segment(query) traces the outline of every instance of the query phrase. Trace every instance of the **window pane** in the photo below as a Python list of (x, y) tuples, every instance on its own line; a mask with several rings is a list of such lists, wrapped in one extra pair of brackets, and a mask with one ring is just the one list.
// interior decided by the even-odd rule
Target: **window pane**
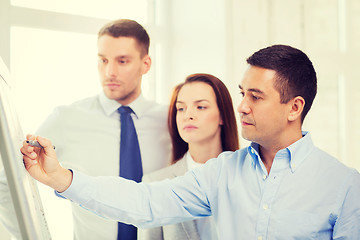
[(30, 0), (32, 1), (24, 0), (11, 0), (11, 4), (16, 6), (36, 9), (71, 14), (107, 19), (111, 19), (126, 18), (133, 19), (137, 21), (142, 24), (147, 24), (147, 18), (148, 0), (103, 0), (99, 1), (77, 0)]
[[(63, 32), (39, 29), (18, 27), (11, 27), (11, 68), (13, 80), (13, 90), (16, 97), (16, 105), (18, 113), (24, 132), (34, 132), (39, 125), (52, 110), (56, 106), (71, 103), (82, 98), (94, 95), (100, 92), (101, 88), (99, 83), (97, 69), (97, 53), (96, 46), (97, 36), (93, 35), (68, 32)], [(36, 108), (36, 114), (31, 113)]]

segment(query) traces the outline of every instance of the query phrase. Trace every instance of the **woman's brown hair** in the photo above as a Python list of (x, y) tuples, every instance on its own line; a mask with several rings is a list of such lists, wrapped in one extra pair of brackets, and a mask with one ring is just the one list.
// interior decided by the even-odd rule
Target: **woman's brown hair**
[(170, 102), (170, 105), (168, 115), (168, 126), (171, 138), (173, 148), (172, 149), (172, 163), (174, 163), (181, 159), (188, 150), (188, 144), (180, 137), (176, 122), (176, 116), (177, 112), (176, 105), (178, 94), (182, 87), (186, 84), (194, 82), (202, 82), (207, 84), (211, 86), (215, 94), (220, 116), (223, 121), (223, 125), (221, 125), (221, 139), (222, 147), (223, 151), (234, 151), (239, 149), (238, 132), (234, 110), (232, 100), (229, 92), (224, 83), (219, 79), (212, 75), (208, 74), (192, 74), (187, 77), (184, 82), (178, 85), (174, 88)]

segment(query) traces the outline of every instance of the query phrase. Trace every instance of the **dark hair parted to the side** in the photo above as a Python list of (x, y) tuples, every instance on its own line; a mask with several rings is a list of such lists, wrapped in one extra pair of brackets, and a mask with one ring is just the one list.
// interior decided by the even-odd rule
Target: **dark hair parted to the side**
[(280, 94), (281, 103), (286, 103), (295, 97), (300, 96), (304, 98), (305, 104), (301, 117), (301, 121), (303, 122), (306, 115), (310, 109), (317, 92), (317, 79), (315, 70), (312, 63), (305, 53), (304, 53), (298, 49), (285, 45), (274, 45), (260, 50), (256, 52), (246, 60), (250, 65), (272, 70), (276, 71), (276, 78), (274, 83), (274, 87)]
[(122, 37), (131, 37), (135, 39), (140, 49), (141, 54), (141, 58), (142, 57), (149, 53), (148, 52), (149, 50), (150, 40), (149, 36), (147, 32), (140, 24), (133, 20), (125, 19), (120, 19), (108, 23), (102, 27), (98, 33), (98, 38), (99, 38), (104, 35), (108, 35), (115, 38)]
[(188, 76), (184, 82), (178, 85), (174, 88), (170, 102), (168, 117), (168, 126), (171, 138), (173, 148), (172, 149), (172, 163), (174, 163), (181, 159), (188, 150), (188, 144), (180, 137), (176, 122), (176, 116), (177, 112), (176, 105), (177, 99), (179, 92), (184, 85), (195, 82), (202, 82), (207, 84), (211, 86), (215, 94), (216, 98), (217, 104), (223, 124), (221, 127), (221, 139), (222, 147), (223, 151), (234, 151), (239, 149), (238, 135), (238, 131), (237, 126), (232, 100), (229, 92), (223, 82), (214, 76), (209, 74), (193, 74)]

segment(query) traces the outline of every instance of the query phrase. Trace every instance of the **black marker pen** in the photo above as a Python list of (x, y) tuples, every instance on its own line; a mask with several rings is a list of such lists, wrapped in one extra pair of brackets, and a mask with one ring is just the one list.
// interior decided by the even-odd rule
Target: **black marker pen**
[[(38, 141), (34, 140), (28, 140), (26, 141), (30, 146), (42, 148), (44, 147), (40, 145)], [(55, 146), (52, 147), (55, 149)]]

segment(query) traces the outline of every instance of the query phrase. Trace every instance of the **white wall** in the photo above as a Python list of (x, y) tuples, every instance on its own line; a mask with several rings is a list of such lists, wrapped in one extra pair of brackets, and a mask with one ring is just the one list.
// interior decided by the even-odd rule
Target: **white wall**
[(183, 81), (188, 74), (199, 72), (204, 72), (216, 75), (220, 78), (227, 78), (226, 65), (227, 62), (226, 39), (227, 34), (226, 29), (226, 10), (225, 1), (213, 0), (172, 0), (171, 13), (172, 47), (172, 55), (170, 61), (173, 70), (172, 75), (173, 79), (177, 81)]

